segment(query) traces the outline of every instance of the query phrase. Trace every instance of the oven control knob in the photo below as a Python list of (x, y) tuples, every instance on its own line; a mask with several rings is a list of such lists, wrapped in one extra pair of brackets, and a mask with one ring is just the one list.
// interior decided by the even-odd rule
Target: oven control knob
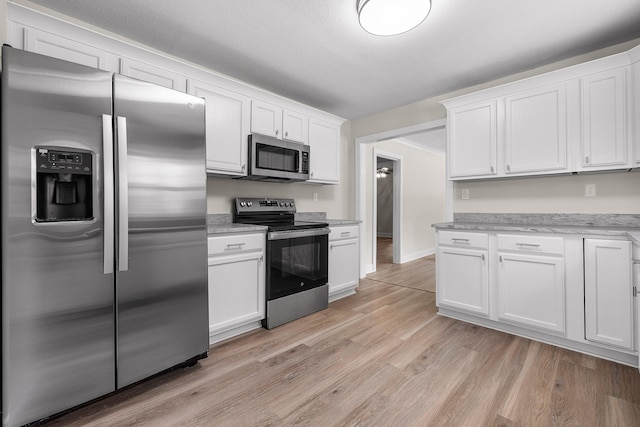
[(246, 205), (247, 204), (243, 201), (239, 203), (241, 204), (240, 205), (241, 207), (245, 207)]
[(288, 206), (289, 204), (289, 207), (293, 207), (293, 202), (289, 202)]
[(280, 202), (279, 206), (280, 204), (280, 207), (284, 207), (285, 206), (285, 202)]
[(251, 207), (253, 203), (250, 201), (248, 203), (247, 201), (247, 206), (250, 207)]

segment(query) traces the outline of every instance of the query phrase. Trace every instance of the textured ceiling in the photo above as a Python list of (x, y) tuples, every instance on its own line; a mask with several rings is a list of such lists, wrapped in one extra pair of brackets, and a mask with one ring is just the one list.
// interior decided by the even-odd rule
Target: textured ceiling
[(147, 45), (298, 101), (349, 119), (353, 119), (519, 72), (628, 40), (640, 37), (640, 0), (484, 0), (433, 0), (431, 15), (417, 28), (399, 36), (379, 37), (368, 34), (358, 26), (355, 0), (82, 0), (35, 0), (34, 2)]

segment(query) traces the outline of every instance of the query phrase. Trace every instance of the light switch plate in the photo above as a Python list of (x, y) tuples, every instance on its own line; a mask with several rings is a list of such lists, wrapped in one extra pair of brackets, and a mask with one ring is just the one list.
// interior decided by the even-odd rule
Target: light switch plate
[(461, 199), (464, 200), (468, 200), (470, 195), (469, 194), (469, 189), (462, 189), (461, 192)]

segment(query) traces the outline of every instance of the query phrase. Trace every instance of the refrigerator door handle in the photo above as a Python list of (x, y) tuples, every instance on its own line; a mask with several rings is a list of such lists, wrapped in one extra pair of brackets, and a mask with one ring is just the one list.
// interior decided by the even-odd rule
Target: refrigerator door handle
[(127, 151), (127, 126), (126, 117), (117, 116), (118, 155), (119, 211), (119, 254), (118, 271), (128, 271), (128, 184)]
[(112, 115), (102, 114), (103, 140), (103, 166), (104, 188), (104, 200), (103, 204), (104, 212), (103, 217), (104, 225), (103, 229), (104, 255), (104, 274), (111, 274), (115, 271), (113, 267), (115, 239), (114, 228), (114, 182), (113, 169), (114, 165), (113, 160), (113, 130)]

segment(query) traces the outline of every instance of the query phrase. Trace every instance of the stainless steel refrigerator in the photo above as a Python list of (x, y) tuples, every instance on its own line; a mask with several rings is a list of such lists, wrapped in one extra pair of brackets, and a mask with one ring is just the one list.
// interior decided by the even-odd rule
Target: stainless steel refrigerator
[(203, 99), (126, 77), (4, 46), (1, 85), (2, 129), (1, 172), (2, 212), (2, 425), (16, 426), (42, 419), (109, 393), (177, 365), (194, 363), (208, 353), (205, 138), (204, 105)]

